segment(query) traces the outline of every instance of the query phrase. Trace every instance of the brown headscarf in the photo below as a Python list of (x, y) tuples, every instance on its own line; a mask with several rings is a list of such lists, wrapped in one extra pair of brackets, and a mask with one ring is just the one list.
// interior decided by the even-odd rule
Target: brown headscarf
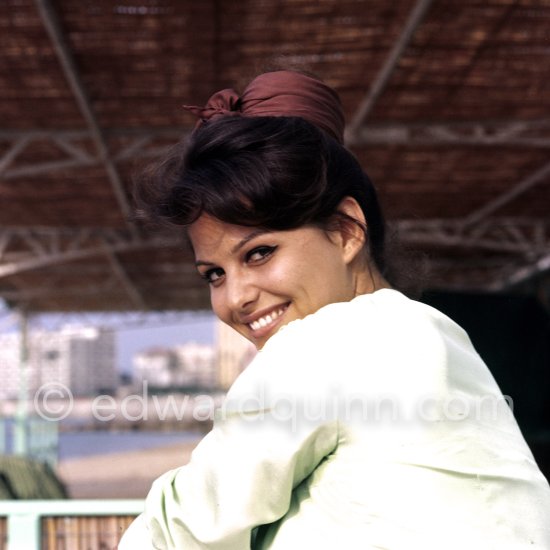
[(336, 92), (319, 80), (298, 72), (285, 70), (265, 73), (255, 78), (245, 89), (240, 97), (233, 89), (224, 89), (211, 96), (205, 107), (183, 106), (200, 118), (197, 128), (209, 120), (222, 116), (294, 116), (301, 117), (327, 133), (342, 144), (345, 122), (340, 100)]

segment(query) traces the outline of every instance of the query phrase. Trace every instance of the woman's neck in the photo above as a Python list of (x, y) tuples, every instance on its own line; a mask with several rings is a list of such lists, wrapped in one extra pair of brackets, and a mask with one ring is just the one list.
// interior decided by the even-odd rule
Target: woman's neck
[(391, 284), (386, 280), (376, 268), (369, 264), (366, 268), (361, 269), (357, 274), (355, 281), (355, 296), (372, 293), (383, 288), (392, 288)]

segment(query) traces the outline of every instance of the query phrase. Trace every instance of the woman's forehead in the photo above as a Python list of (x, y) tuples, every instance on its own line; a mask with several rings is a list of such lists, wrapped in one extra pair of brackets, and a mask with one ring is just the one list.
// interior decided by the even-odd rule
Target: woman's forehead
[(232, 253), (236, 252), (249, 241), (257, 236), (270, 232), (266, 229), (230, 224), (203, 213), (199, 219), (189, 226), (188, 231), (189, 238), (197, 256), (203, 253), (211, 253), (221, 249)]
[(208, 214), (202, 214), (199, 218), (188, 227), (188, 233), (192, 242), (197, 242), (212, 239), (218, 239), (220, 235), (224, 235), (241, 236), (249, 233), (256, 228), (227, 223)]
[(278, 231), (260, 227), (231, 224), (213, 217), (207, 214), (203, 214), (192, 224), (188, 228), (188, 236), (195, 254), (196, 259), (202, 260), (219, 253), (233, 255), (237, 253), (247, 244), (258, 237), (265, 235), (273, 236), (278, 242), (287, 241), (297, 244), (304, 241), (308, 241), (312, 238), (326, 238), (325, 232), (317, 227), (309, 225), (290, 230)]

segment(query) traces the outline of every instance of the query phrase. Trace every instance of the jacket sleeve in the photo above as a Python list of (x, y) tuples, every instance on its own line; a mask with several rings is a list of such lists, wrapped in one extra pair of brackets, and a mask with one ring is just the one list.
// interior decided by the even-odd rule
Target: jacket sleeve
[(124, 533), (118, 545), (118, 550), (154, 550), (150, 539), (150, 534), (145, 522), (144, 514), (140, 514), (131, 524)]
[(229, 392), (226, 402), (215, 421), (213, 430), (201, 441), (193, 453), (189, 464), (167, 473), (155, 482), (147, 498), (145, 516), (154, 548), (246, 550), (250, 548), (251, 534), (255, 527), (271, 523), (283, 517), (288, 510), (293, 489), (313, 472), (319, 463), (336, 448), (338, 440), (338, 422), (326, 415), (309, 414), (315, 408), (311, 402), (325, 399), (323, 392), (311, 393), (311, 386), (320, 387), (304, 374), (308, 369), (296, 369), (298, 356), (261, 353), (243, 374)]

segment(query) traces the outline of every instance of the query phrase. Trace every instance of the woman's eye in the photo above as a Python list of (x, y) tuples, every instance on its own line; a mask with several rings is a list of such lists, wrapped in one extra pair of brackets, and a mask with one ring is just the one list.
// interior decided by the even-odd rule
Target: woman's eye
[(274, 252), (276, 248), (275, 246), (259, 246), (249, 251), (246, 255), (246, 262), (258, 262), (263, 260), (270, 256)]
[(201, 277), (206, 280), (209, 284), (214, 284), (220, 280), (223, 277), (224, 273), (223, 269), (219, 268), (215, 268), (207, 270), (203, 273), (201, 273)]

